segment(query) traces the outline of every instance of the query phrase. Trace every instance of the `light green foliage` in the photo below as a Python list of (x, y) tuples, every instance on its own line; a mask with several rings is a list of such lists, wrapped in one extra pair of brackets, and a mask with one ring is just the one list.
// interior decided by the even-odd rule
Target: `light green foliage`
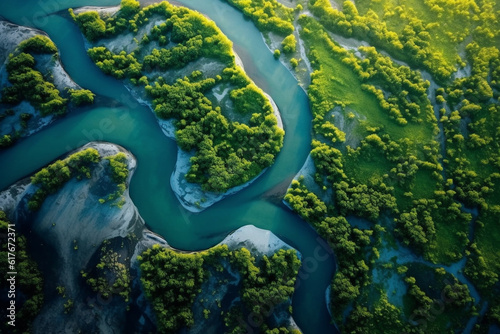
[[(379, 253), (368, 247), (374, 241), (353, 241), (359, 232), (342, 217), (356, 216), (365, 218), (376, 224), (373, 231), (380, 232), (384, 216), (395, 221), (388, 226), (403, 243), (432, 262), (450, 264), (468, 255), (466, 273), (486, 295), (490, 294), (500, 272), (499, 259), (495, 246), (500, 237), (494, 223), (500, 219), (500, 194), (497, 190), (500, 177), (498, 134), (498, 78), (500, 65), (498, 47), (492, 42), (495, 35), (491, 28), (497, 24), (483, 12), (491, 3), (432, 1), (419, 2), (411, 1), (400, 6), (388, 1), (374, 1), (344, 2), (342, 10), (333, 9), (328, 1), (318, 0), (309, 2), (309, 8), (320, 21), (304, 15), (299, 18), (300, 30), (313, 71), (308, 89), (313, 117), (313, 142), (311, 154), (316, 168), (314, 179), (319, 187), (307, 184), (301, 179), (292, 183), (285, 200), (329, 242), (338, 259), (337, 272), (332, 284), (332, 309), (334, 318), (342, 331), (379, 333), (380, 329), (416, 333), (421, 329), (408, 327), (407, 319), (411, 314), (395, 307), (369, 287), (371, 267)], [(453, 301), (443, 319), (432, 324), (433, 332), (442, 332), (447, 328), (459, 329), (470, 314), (471, 299), (464, 285), (456, 282), (438, 289), (432, 293), (444, 291)], [(464, 60), (457, 57), (458, 46), (473, 29), (474, 41), (465, 48), (472, 74), (445, 82), (457, 66), (465, 66)], [(418, 72), (396, 62), (378, 52), (381, 48), (397, 59), (402, 59), (414, 66), (427, 69), (444, 85), (436, 90), (436, 101), (432, 101), (431, 85)], [(370, 42), (376, 47), (360, 47), (355, 53), (338, 46), (324, 28), (334, 33)], [(432, 302), (421, 289), (412, 285), (410, 294), (415, 298), (405, 310), (422, 307), (424, 318)], [(480, 209), (474, 236), (476, 243), (468, 246), (469, 226), (472, 216), (464, 212), (463, 204)], [(440, 132), (433, 108), (434, 102), (440, 111), (444, 131), (446, 155), (441, 163), (440, 143), (434, 137)], [(440, 18), (450, 14), (450, 21), (432, 22), (438, 13)], [(479, 23), (474, 13), (482, 16), (488, 24)], [(434, 7), (429, 15), (424, 8), (429, 6)]]
[(93, 11), (85, 12), (75, 15), (70, 7), (69, 12), (72, 17), (77, 23), (85, 37), (92, 42), (97, 40), (106, 36), (106, 22), (100, 18), (99, 14)]
[[(176, 125), (176, 138), (180, 147), (187, 151), (196, 149), (196, 155), (191, 158), (191, 167), (186, 177), (187, 181), (200, 183), (205, 190), (218, 192), (222, 192), (239, 184), (245, 183), (254, 177), (264, 168), (270, 165), (282, 145), (283, 131), (277, 128), (270, 104), (260, 94), (260, 99), (264, 104), (260, 110), (250, 110), (256, 101), (249, 105), (248, 94), (259, 94), (253, 86), (243, 88), (231, 94), (241, 108), (241, 112), (253, 112), (249, 125), (228, 121), (222, 114), (219, 107), (214, 108), (209, 100), (202, 93), (216, 84), (214, 79), (199, 80), (199, 73), (193, 72), (191, 78), (178, 79), (174, 85), (161, 84), (158, 80), (154, 86), (146, 86), (147, 93), (152, 96), (156, 114), (161, 118), (175, 118), (179, 120)], [(228, 80), (238, 81), (231, 70), (224, 73)], [(258, 135), (262, 142), (251, 140)], [(244, 76), (244, 81), (248, 86), (248, 79)]]
[(139, 1), (135, 0), (122, 0), (120, 6), (120, 13), (123, 17), (128, 18), (129, 18), (136, 14), (140, 11), (140, 5)]
[(35, 65), (35, 59), (29, 54), (22, 52), (17, 55), (10, 55), (6, 68), (9, 74), (8, 78), (12, 86), (8, 86), (2, 90), (2, 101), (11, 104), (16, 104), (26, 99), (31, 104), (44, 116), (51, 114), (59, 115), (65, 113), (66, 107), (67, 99), (61, 97), (59, 90), (57, 90), (53, 83), (46, 81), (41, 73), (34, 69)]
[(47, 196), (54, 193), (73, 177), (81, 178), (84, 177), (90, 178), (91, 167), (100, 160), (100, 156), (97, 150), (89, 147), (88, 149), (75, 153), (63, 160), (59, 160), (55, 162), (47, 167), (42, 169), (33, 176), (31, 178), (31, 183), (39, 187), (29, 200), (28, 204), (29, 210), (38, 210)]
[(232, 90), (230, 94), (230, 97), (233, 102), (235, 106), (235, 110), (240, 113), (245, 114), (249, 114), (254, 112), (260, 109), (265, 109), (268, 113), (272, 108), (268, 100), (264, 96), (262, 92), (254, 83), (251, 83), (246, 86), (241, 88)]
[[(186, 254), (177, 252), (156, 245), (141, 254), (139, 258), (141, 271), (141, 281), (148, 297), (151, 300), (159, 322), (159, 330), (163, 332), (172, 332), (183, 326), (192, 326), (193, 320), (192, 305), (209, 273), (214, 271), (221, 272), (225, 270), (222, 262), (233, 267), (231, 271), (237, 270), (242, 277), (242, 287), (240, 293), (242, 302), (235, 302), (225, 316), (225, 321), (227, 332), (236, 333), (244, 329), (236, 318), (246, 312), (253, 312), (264, 317), (259, 329), (274, 330), (269, 319), (273, 315), (267, 313), (269, 304), (275, 307), (290, 299), (294, 291), (295, 280), (300, 264), (295, 251), (291, 250), (279, 250), (270, 257), (264, 256), (260, 260), (256, 260), (247, 249), (243, 248), (229, 251), (226, 245), (216, 246), (205, 251)], [(206, 309), (202, 311), (206, 319), (210, 315), (210, 311)], [(289, 333), (287, 328), (280, 329), (279, 333)]]
[(115, 54), (103, 47), (95, 47), (88, 50), (89, 56), (104, 73), (110, 74), (119, 79), (123, 79), (125, 77), (136, 78), (140, 77), (142, 65), (138, 62), (133, 53), (128, 55), (125, 51), (120, 52), (120, 54)]
[(71, 102), (77, 106), (89, 104), (92, 104), (94, 100), (95, 94), (93, 94), (90, 90), (82, 89), (69, 89), (68, 91), (70, 95), (70, 98)]
[(111, 170), (111, 174), (113, 181), (117, 184), (125, 183), (128, 175), (128, 170), (126, 160), (127, 162), (127, 156), (122, 152), (120, 152), (115, 155), (104, 158), (109, 161), (109, 166)]
[[(32, 323), (42, 308), (44, 301), (44, 295), (43, 290), (44, 284), (42, 274), (38, 268), (37, 264), (31, 257), (28, 251), (26, 236), (13, 232), (18, 227), (10, 228), (8, 226), (9, 222), (4, 212), (0, 210), (0, 233), (5, 236), (0, 247), (0, 255), (4, 260), (0, 262), (1, 282), (0, 287), (5, 293), (5, 298), (10, 288), (10, 283), (7, 279), (11, 277), (8, 273), (13, 271), (9, 267), (8, 259), (12, 258), (8, 253), (15, 254), (15, 268), (17, 273), (15, 285), (16, 296), (23, 296), (23, 299), (16, 299), (16, 317), (15, 326), (8, 325), (6, 319), (0, 323), (0, 331), (7, 333), (26, 333), (32, 331)], [(13, 244), (13, 240), (15, 240), (15, 252), (7, 247)], [(9, 242), (6, 241), (9, 236)]]
[(226, 0), (231, 4), (241, 10), (245, 16), (249, 17), (256, 25), (261, 30), (274, 32), (283, 35), (287, 35), (293, 32), (294, 28), (292, 24), (293, 20), (294, 9), (286, 7), (275, 0), (255, 0), (251, 1), (243, 0)]
[(397, 57), (427, 69), (441, 80), (448, 78), (455, 69), (458, 56), (458, 45), (467, 37), (477, 24), (477, 15), (488, 8), (481, 8), (473, 1), (448, 2), (444, 1), (411, 1), (404, 4), (395, 4), (390, 1), (361, 1), (355, 5), (349, 1), (344, 2), (342, 11), (332, 8), (328, 0), (312, 0), (309, 9), (319, 18), (321, 23), (328, 29), (347, 36), (370, 41), (375, 45), (382, 47)]
[(32, 54), (57, 54), (58, 50), (54, 43), (46, 36), (41, 35), (37, 35), (21, 42), (18, 47), (19, 51)]

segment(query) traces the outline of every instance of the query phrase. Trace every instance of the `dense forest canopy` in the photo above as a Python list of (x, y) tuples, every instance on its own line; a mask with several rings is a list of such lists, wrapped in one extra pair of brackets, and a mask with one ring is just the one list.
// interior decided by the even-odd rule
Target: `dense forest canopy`
[[(328, 242), (335, 254), (337, 265), (328, 292), (332, 322), (344, 333), (486, 333), (500, 329), (500, 228), (500, 4), (491, 0), (328, 1), (226, 0), (257, 25), (276, 60), (284, 63), (307, 90), (312, 118), (311, 167), (291, 182), (283, 201)], [(163, 1), (143, 8), (136, 0), (123, 0), (114, 16), (94, 11), (68, 11), (91, 45), (87, 51), (90, 58), (102, 72), (124, 81), (128, 87), (148, 99), (157, 118), (171, 121), (179, 148), (192, 154), (186, 180), (200, 185), (206, 191), (221, 193), (249, 181), (273, 164), (283, 144), (284, 131), (280, 129), (271, 103), (237, 63), (231, 42), (211, 21), (199, 13)], [(297, 333), (297, 328), (277, 325), (262, 306), (264, 302), (287, 307), (295, 290), (300, 261), (294, 250), (280, 250), (271, 256), (254, 257), (246, 248), (230, 250), (223, 244), (200, 252), (184, 253), (155, 245), (139, 255), (141, 284), (153, 308), (160, 332), (174, 332), (194, 324), (193, 306), (208, 280), (237, 272), (238, 298), (228, 307), (219, 306), (227, 333), (240, 333), (246, 331), (239, 319), (250, 312), (264, 319), (255, 330), (266, 333)], [(56, 45), (42, 35), (23, 41), (9, 57), (5, 67), (9, 82), (2, 90), (2, 104), (14, 107), (26, 100), (43, 116), (64, 114), (69, 104), (77, 106), (94, 102), (91, 91), (75, 89), (61, 90), (38, 67), (40, 57), (58, 57)], [(73, 179), (89, 178), (100, 163), (113, 189), (99, 200), (121, 206), (129, 172), (125, 153), (102, 158), (96, 149), (87, 149), (44, 167), (30, 179), (36, 190), (28, 197), (28, 207), (33, 212), (40, 209), (45, 199)], [(121, 288), (120, 296), (128, 302), (131, 275), (115, 253), (103, 247), (97, 265), (82, 277), (92, 290), (110, 296), (112, 286)], [(40, 274), (24, 251), (24, 238), (19, 237), (22, 254), (19, 262), (30, 282), (25, 282), (26, 301), (20, 314), (36, 314), (42, 305)], [(16, 133), (2, 135), (0, 146), (12, 145)], [(26, 113), (19, 115), (20, 124), (26, 124), (32, 116)], [(1, 114), (0, 121), (14, 114), (10, 108)], [(7, 227), (6, 215), (0, 212), (1, 228)], [(228, 91), (221, 99), (216, 96), (219, 91)], [(211, 316), (206, 308), (205, 320)]]

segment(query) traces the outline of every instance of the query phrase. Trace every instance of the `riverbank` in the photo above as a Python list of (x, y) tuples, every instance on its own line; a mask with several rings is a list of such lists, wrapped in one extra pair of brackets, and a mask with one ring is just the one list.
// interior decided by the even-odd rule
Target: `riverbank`
[[(202, 190), (201, 185), (188, 182), (185, 177), (191, 166), (190, 158), (195, 154), (192, 152), (186, 152), (178, 148), (177, 160), (175, 168), (170, 180), (171, 187), (182, 206), (187, 210), (195, 213), (200, 212), (220, 201), (226, 197), (234, 194), (247, 187), (265, 173), (266, 169), (262, 170), (259, 174), (249, 181), (238, 186), (232, 188), (221, 194)], [(283, 122), (278, 108), (271, 96), (264, 92), (262, 93), (267, 97), (273, 108), (273, 113), (277, 120), (277, 125), (280, 129), (284, 130)], [(158, 120), (164, 133), (171, 138), (175, 140), (175, 129), (171, 121)], [(243, 62), (233, 49), (236, 64), (244, 70)]]
[[(13, 138), (24, 138), (33, 135), (55, 121), (57, 117), (53, 115), (42, 116), (28, 101), (23, 101), (16, 105), (2, 104), (2, 109), (9, 110), (10, 114), (5, 115), (0, 124), (0, 136), (8, 135)], [(21, 42), (37, 35), (49, 37), (46, 33), (37, 29), (21, 26), (5, 21), (0, 21), (0, 36), (2, 36), (0, 43), (0, 89), (10, 86), (6, 66), (8, 62), (8, 56), (13, 53)], [(43, 76), (50, 76), (52, 82), (59, 92), (66, 94), (66, 89), (81, 89), (81, 87), (72, 80), (61, 63), (58, 55), (54, 56), (48, 55), (35, 55), (35, 70), (39, 71)], [(20, 115), (30, 115), (29, 119), (22, 121)], [(68, 106), (68, 112), (73, 110), (74, 106)]]
[[(189, 171), (191, 167), (190, 159), (194, 156), (194, 152), (185, 152), (179, 148), (177, 154), (177, 159), (174, 171), (171, 176), (170, 183), (171, 187), (182, 206), (187, 210), (193, 212), (200, 212), (218, 202), (228, 196), (234, 194), (247, 187), (265, 171), (263, 171), (251, 180), (238, 186), (234, 187), (223, 193), (218, 193), (206, 191), (202, 189), (201, 185), (187, 182), (185, 176)], [(128, 53), (138, 46), (134, 39), (134, 34), (128, 33), (126, 35), (109, 39), (105, 39), (102, 43), (110, 50), (117, 52), (114, 48), (125, 45)], [(147, 106), (154, 114), (154, 108), (146, 95), (140, 88), (124, 82), (125, 87), (129, 90), (138, 102)], [(175, 141), (175, 130), (174, 120), (165, 120), (157, 118), (158, 123), (164, 134)], [(74, 10), (75, 14), (81, 13), (92, 10), (97, 10), (99, 13), (107, 15), (114, 15), (120, 8), (115, 6), (110, 8), (102, 7), (84, 7)], [(279, 109), (271, 96), (264, 92), (262, 92), (269, 101), (273, 109), (273, 113), (276, 118), (278, 127), (283, 130), (284, 128)], [(185, 68), (167, 71), (172, 75), (161, 74), (168, 78), (172, 77), (182, 77), (190, 74), (194, 68), (189, 64)], [(245, 71), (243, 63), (237, 53), (232, 48), (235, 64)], [(147, 31), (154, 25), (159, 24), (160, 21), (151, 20), (146, 26), (140, 28), (140, 33)], [(222, 94), (214, 94), (218, 100), (222, 100), (230, 91), (225, 89)], [(196, 63), (201, 62), (201, 68), (205, 68), (204, 59), (194, 61)]]

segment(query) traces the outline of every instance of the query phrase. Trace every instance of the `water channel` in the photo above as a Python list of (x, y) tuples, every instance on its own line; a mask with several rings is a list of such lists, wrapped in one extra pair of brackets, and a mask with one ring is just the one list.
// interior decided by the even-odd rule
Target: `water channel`
[(0, 15), (14, 23), (38, 28), (46, 32), (59, 48), (62, 64), (76, 83), (116, 103), (100, 103), (82, 112), (70, 114), (11, 148), (0, 152), (0, 190), (42, 167), (63, 154), (93, 140), (103, 140), (122, 145), (136, 156), (139, 164), (130, 184), (130, 195), (149, 228), (162, 236), (174, 247), (186, 250), (196, 250), (208, 248), (219, 242), (230, 232), (247, 224), (270, 230), (302, 253), (304, 262), (293, 299), (293, 316), (304, 333), (333, 333), (337, 330), (330, 323), (324, 296), (335, 269), (334, 257), (323, 258), (325, 244), (309, 226), (282, 204), (266, 199), (263, 194), (291, 179), (300, 169), (310, 150), (311, 117), (307, 97), (295, 79), (281, 63), (275, 60), (265, 44), (259, 31), (235, 9), (220, 0), (184, 0), (178, 1), (209, 16), (233, 42), (249, 76), (275, 100), (282, 114), (286, 133), (283, 148), (272, 167), (251, 185), (240, 192), (227, 198), (198, 214), (193, 214), (182, 207), (171, 190), (169, 179), (175, 165), (177, 145), (162, 133), (152, 112), (145, 106), (138, 104), (124, 87), (123, 83), (103, 74), (88, 58), (80, 32), (74, 23), (57, 13), (71, 7), (90, 5), (118, 5), (118, 0), (93, 1), (89, 0), (53, 1), (22, 1), (0, 3)]

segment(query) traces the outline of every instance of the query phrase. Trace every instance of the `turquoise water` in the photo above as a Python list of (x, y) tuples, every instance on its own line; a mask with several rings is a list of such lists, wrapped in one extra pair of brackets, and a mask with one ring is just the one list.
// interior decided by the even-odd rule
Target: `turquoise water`
[(264, 43), (258, 30), (237, 11), (225, 3), (217, 0), (179, 1), (209, 16), (233, 42), (249, 74), (259, 86), (272, 96), (281, 110), (286, 132), (284, 146), (275, 163), (267, 172), (246, 189), (225, 199), (199, 214), (190, 213), (182, 207), (171, 190), (169, 180), (175, 164), (177, 148), (175, 142), (164, 136), (150, 110), (134, 101), (122, 83), (102, 74), (90, 61), (85, 52), (83, 39), (73, 23), (59, 15), (45, 15), (72, 7), (87, 5), (115, 5), (117, 1), (91, 1), (75, 0), (62, 3), (56, 1), (26, 1), (22, 3), (0, 3), (0, 15), (15, 23), (37, 27), (47, 32), (60, 49), (61, 59), (66, 70), (75, 81), (83, 87), (119, 102), (116, 107), (96, 106), (83, 112), (67, 116), (10, 149), (0, 153), (0, 190), (33, 172), (63, 154), (92, 140), (105, 140), (124, 146), (136, 156), (139, 164), (130, 186), (130, 195), (149, 228), (161, 235), (174, 247), (189, 250), (209, 248), (221, 240), (231, 231), (249, 223), (272, 231), (301, 252), (306, 264), (299, 275), (300, 279), (293, 301), (294, 317), (304, 333), (335, 333), (335, 328), (331, 325), (324, 300), (324, 294), (333, 274), (335, 265), (332, 255), (325, 259), (322, 241), (311, 228), (283, 205), (276, 205), (262, 198), (263, 194), (297, 173), (305, 160), (310, 149), (310, 129), (311, 119), (307, 97), (291, 74), (274, 58)]

